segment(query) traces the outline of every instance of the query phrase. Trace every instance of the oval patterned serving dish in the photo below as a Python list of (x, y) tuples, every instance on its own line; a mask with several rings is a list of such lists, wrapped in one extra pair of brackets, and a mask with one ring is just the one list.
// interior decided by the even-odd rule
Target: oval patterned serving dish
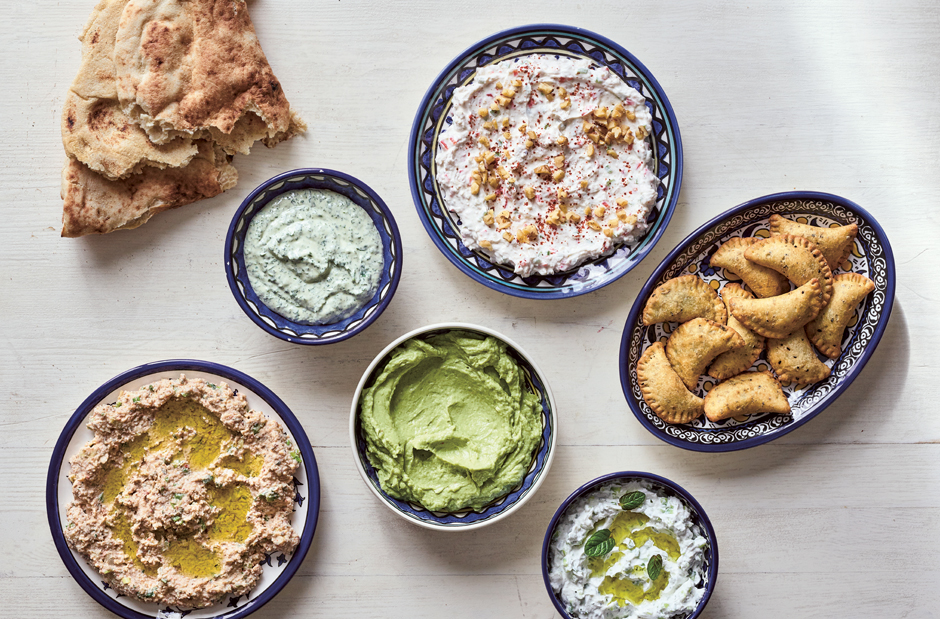
[[(621, 384), (629, 406), (639, 421), (652, 433), (667, 443), (690, 450), (715, 452), (739, 450), (766, 443), (799, 427), (817, 415), (837, 398), (860, 373), (882, 337), (892, 309), (895, 289), (895, 268), (893, 254), (885, 232), (870, 214), (853, 202), (829, 193), (795, 191), (769, 195), (746, 202), (713, 219), (691, 234), (670, 253), (653, 273), (637, 297), (625, 324), (620, 351)], [(647, 326), (642, 325), (642, 311), (653, 290), (668, 279), (686, 274), (697, 274), (717, 290), (729, 281), (722, 269), (709, 267), (709, 260), (720, 245), (732, 237), (769, 236), (769, 217), (774, 214), (815, 226), (858, 224), (858, 233), (848, 260), (836, 272), (851, 271), (866, 276), (874, 282), (875, 288), (858, 307), (844, 334), (838, 359), (820, 358), (832, 370), (828, 378), (803, 388), (783, 387), (791, 408), (790, 415), (760, 414), (714, 422), (701, 417), (689, 424), (668, 424), (657, 417), (643, 399), (637, 380), (636, 364), (646, 348), (657, 341), (665, 341), (671, 331), (669, 322)], [(717, 381), (704, 375), (699, 382), (699, 396), (709, 390)], [(763, 353), (752, 369), (771, 370)]]
[[(673, 110), (660, 85), (642, 63), (625, 49), (607, 38), (582, 29), (562, 25), (540, 24), (519, 27), (495, 34), (470, 47), (447, 66), (430, 87), (420, 105), (413, 125), (409, 150), (409, 175), (413, 198), (420, 218), (435, 245), (459, 269), (474, 280), (490, 288), (515, 296), (533, 299), (557, 299), (585, 294), (611, 283), (626, 274), (646, 256), (662, 235), (674, 211), (682, 179), (682, 151), (680, 134)], [(605, 66), (643, 95), (652, 116), (652, 149), (655, 160), (652, 168), (660, 180), (656, 202), (647, 219), (649, 226), (647, 233), (633, 249), (622, 247), (608, 255), (585, 263), (567, 272), (542, 276), (521, 277), (505, 266), (490, 262), (486, 255), (469, 250), (461, 241), (458, 229), (461, 222), (444, 207), (435, 175), (435, 159), (439, 134), (445, 124), (452, 122), (448, 115), (454, 90), (473, 79), (477, 68), (506, 59), (529, 54), (548, 54), (587, 58), (598, 65)]]
[[(66, 567), (78, 584), (97, 602), (115, 614), (126, 619), (177, 619), (185, 616), (189, 619), (237, 619), (247, 616), (271, 600), (295, 574), (311, 545), (318, 520), (320, 486), (317, 465), (310, 443), (300, 423), (282, 400), (258, 381), (232, 368), (209, 362), (193, 360), (167, 360), (143, 365), (120, 374), (99, 387), (78, 407), (63, 430), (55, 446), (47, 475), (46, 503), (48, 520), (57, 550)], [(116, 593), (84, 559), (68, 547), (63, 532), (67, 508), (72, 499), (69, 461), (95, 434), (85, 426), (86, 419), (98, 403), (114, 401), (122, 391), (134, 390), (164, 378), (179, 378), (180, 374), (216, 382), (224, 382), (247, 398), (250, 407), (281, 423), (300, 452), (301, 462), (294, 476), (295, 495), (292, 525), (300, 536), (300, 543), (292, 554), (275, 553), (268, 555), (262, 565), (262, 578), (248, 595), (227, 598), (215, 605), (200, 610), (145, 603)]]
[[(269, 334), (292, 343), (312, 345), (329, 344), (345, 340), (361, 332), (376, 320), (390, 303), (400, 281), (402, 262), (402, 242), (398, 228), (390, 210), (383, 200), (366, 184), (345, 173), (319, 168), (290, 170), (264, 182), (247, 196), (233, 217), (226, 238), (224, 253), (225, 269), (230, 288), (238, 304), (249, 318)], [(370, 301), (350, 316), (335, 323), (316, 325), (295, 322), (275, 312), (263, 303), (253, 289), (246, 268), (244, 254), (244, 242), (252, 219), (269, 201), (286, 192), (301, 189), (321, 189), (336, 192), (348, 198), (366, 212), (378, 231), (383, 247), (383, 270), (377, 291)]]
[[(465, 531), (482, 527), (507, 517), (527, 502), (543, 482), (552, 462), (557, 441), (557, 418), (554, 397), (535, 361), (514, 342), (497, 332), (482, 326), (463, 323), (439, 323), (414, 330), (403, 335), (392, 342), (376, 356), (364, 373), (354, 394), (350, 414), (350, 437), (359, 473), (371, 491), (383, 504), (405, 520), (424, 528), (452, 531)], [(542, 433), (525, 476), (509, 493), (491, 502), (478, 512), (468, 508), (453, 512), (441, 512), (431, 511), (418, 504), (394, 498), (382, 489), (378, 476), (368, 457), (365, 434), (362, 429), (359, 417), (359, 401), (363, 390), (371, 384), (374, 375), (380, 371), (389, 355), (406, 341), (452, 330), (469, 331), (496, 338), (507, 344), (507, 351), (523, 371), (530, 391), (539, 397), (542, 411)]]

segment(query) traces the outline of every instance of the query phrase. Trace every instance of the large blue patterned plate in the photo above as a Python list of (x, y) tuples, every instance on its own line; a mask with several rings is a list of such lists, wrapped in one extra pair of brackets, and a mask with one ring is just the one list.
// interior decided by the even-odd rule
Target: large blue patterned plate
[[(522, 506), (536, 491), (543, 482), (551, 464), (557, 439), (557, 420), (555, 402), (551, 391), (535, 361), (516, 344), (501, 334), (485, 327), (462, 323), (441, 323), (417, 329), (399, 337), (378, 354), (363, 375), (354, 394), (350, 416), (350, 436), (358, 470), (369, 488), (380, 501), (397, 515), (414, 524), (435, 530), (463, 531), (479, 528), (505, 518)], [(530, 390), (540, 398), (542, 413), (542, 435), (525, 476), (507, 495), (498, 498), (478, 511), (466, 509), (455, 512), (432, 512), (420, 505), (400, 500), (390, 496), (381, 487), (378, 476), (367, 455), (365, 438), (359, 420), (359, 400), (363, 389), (370, 385), (373, 375), (393, 350), (407, 340), (453, 330), (471, 331), (497, 338), (508, 345), (508, 352), (523, 370)]]
[[(309, 440), (299, 422), (284, 402), (262, 384), (237, 370), (209, 362), (192, 360), (170, 360), (146, 364), (123, 373), (110, 380), (93, 392), (78, 408), (69, 420), (56, 443), (48, 471), (46, 501), (48, 519), (54, 542), (61, 558), (76, 581), (95, 601), (124, 619), (180, 619), (239, 619), (250, 614), (271, 600), (295, 574), (310, 547), (318, 519), (320, 486), (317, 465)], [(179, 378), (181, 373), (190, 378), (201, 378), (216, 382), (224, 382), (247, 398), (250, 407), (281, 423), (292, 441), (300, 451), (302, 461), (293, 481), (296, 489), (292, 524), (300, 535), (300, 543), (291, 556), (278, 553), (268, 556), (263, 563), (262, 579), (248, 595), (228, 598), (214, 606), (196, 610), (144, 603), (116, 593), (84, 559), (68, 547), (62, 531), (68, 505), (72, 499), (68, 460), (93, 438), (93, 434), (85, 425), (86, 418), (98, 403), (114, 401), (121, 391), (134, 390), (164, 378)]]
[[(479, 283), (510, 295), (533, 299), (559, 299), (584, 294), (609, 284), (626, 274), (646, 256), (662, 235), (671, 217), (678, 199), (682, 175), (682, 149), (679, 131), (673, 110), (659, 84), (642, 63), (621, 46), (606, 38), (582, 29), (559, 25), (542, 24), (519, 27), (496, 34), (472, 46), (450, 63), (431, 86), (420, 105), (413, 125), (409, 150), (409, 175), (413, 198), (420, 218), (435, 245), (457, 268)], [(435, 175), (435, 157), (439, 134), (444, 124), (452, 122), (448, 115), (453, 90), (473, 79), (477, 67), (526, 54), (549, 54), (588, 58), (598, 65), (604, 65), (642, 94), (652, 115), (654, 169), (661, 182), (656, 203), (647, 219), (649, 226), (647, 233), (633, 249), (621, 247), (612, 254), (581, 265), (570, 271), (547, 276), (520, 277), (505, 266), (491, 263), (485, 255), (470, 250), (461, 242), (458, 230), (461, 223), (444, 207)]]
[[(622, 387), (628, 403), (636, 417), (651, 433), (670, 444), (696, 451), (731, 451), (760, 445), (792, 431), (817, 415), (837, 398), (860, 373), (882, 337), (892, 309), (895, 289), (895, 268), (892, 250), (883, 229), (870, 214), (853, 202), (832, 194), (802, 191), (795, 191), (764, 196), (735, 207), (705, 224), (690, 235), (671, 252), (653, 273), (636, 299), (625, 326), (620, 351), (620, 370)], [(685, 274), (697, 274), (717, 290), (729, 280), (723, 270), (709, 267), (709, 260), (720, 245), (732, 237), (769, 236), (769, 218), (773, 213), (814, 226), (858, 224), (858, 234), (850, 256), (837, 272), (850, 271), (866, 276), (874, 282), (875, 289), (858, 308), (843, 337), (841, 354), (837, 360), (821, 358), (832, 370), (827, 379), (800, 389), (784, 387), (792, 410), (790, 415), (761, 414), (712, 422), (702, 417), (689, 424), (667, 424), (657, 417), (643, 399), (637, 380), (636, 365), (644, 350), (656, 341), (665, 341), (672, 329), (669, 323), (646, 326), (642, 325), (642, 310), (653, 290), (668, 279)], [(699, 396), (710, 390), (716, 381), (705, 375), (698, 384)], [(753, 369), (770, 370), (770, 366), (763, 354)]]

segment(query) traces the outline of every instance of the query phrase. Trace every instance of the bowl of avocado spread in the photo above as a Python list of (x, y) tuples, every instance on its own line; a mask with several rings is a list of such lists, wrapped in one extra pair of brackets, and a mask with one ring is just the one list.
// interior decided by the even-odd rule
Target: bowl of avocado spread
[(532, 496), (549, 470), (557, 438), (554, 397), (533, 359), (507, 337), (484, 327), (460, 323), (429, 325), (401, 336), (383, 350), (364, 373), (353, 398), (350, 420), (350, 434), (359, 473), (377, 498), (400, 517), (426, 528), (453, 530), (476, 529), (508, 516)]

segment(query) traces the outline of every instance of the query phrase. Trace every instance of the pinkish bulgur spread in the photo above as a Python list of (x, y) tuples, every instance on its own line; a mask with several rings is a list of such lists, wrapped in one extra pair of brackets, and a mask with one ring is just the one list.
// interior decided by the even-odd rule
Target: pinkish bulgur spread
[(225, 597), (247, 594), (259, 581), (266, 552), (292, 552), (300, 541), (290, 522), (294, 498), (293, 478), (301, 457), (280, 424), (249, 408), (247, 400), (224, 383), (215, 384), (181, 375), (179, 379), (164, 379), (135, 391), (122, 392), (116, 402), (95, 406), (87, 425), (96, 435), (70, 460), (73, 500), (68, 507), (64, 533), (69, 546), (87, 560), (117, 592), (143, 601), (193, 608), (208, 607)]
[(606, 67), (593, 65), (589, 59), (536, 54), (508, 59), (476, 70), (474, 78), (454, 91), (448, 116), (452, 122), (439, 133), (434, 172), (445, 207), (459, 218), (461, 239), (466, 246), (512, 268), (519, 276), (545, 275), (566, 271), (623, 246), (634, 247), (647, 231), (646, 218), (657, 199), (659, 180), (654, 172), (650, 139), (652, 118), (642, 95)]

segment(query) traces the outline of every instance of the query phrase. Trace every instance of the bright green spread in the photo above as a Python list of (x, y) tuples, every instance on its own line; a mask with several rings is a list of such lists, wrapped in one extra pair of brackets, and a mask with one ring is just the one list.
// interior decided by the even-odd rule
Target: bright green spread
[(411, 339), (393, 351), (370, 387), (364, 390), (360, 401), (361, 424), (366, 437), (368, 457), (378, 476), (383, 491), (396, 498), (417, 503), (432, 511), (454, 511), (468, 507), (478, 509), (508, 492), (521, 481), (529, 467), (542, 430), (539, 398), (528, 388), (523, 371), (506, 351), (506, 344), (494, 338), (461, 331), (452, 331), (422, 339)]

